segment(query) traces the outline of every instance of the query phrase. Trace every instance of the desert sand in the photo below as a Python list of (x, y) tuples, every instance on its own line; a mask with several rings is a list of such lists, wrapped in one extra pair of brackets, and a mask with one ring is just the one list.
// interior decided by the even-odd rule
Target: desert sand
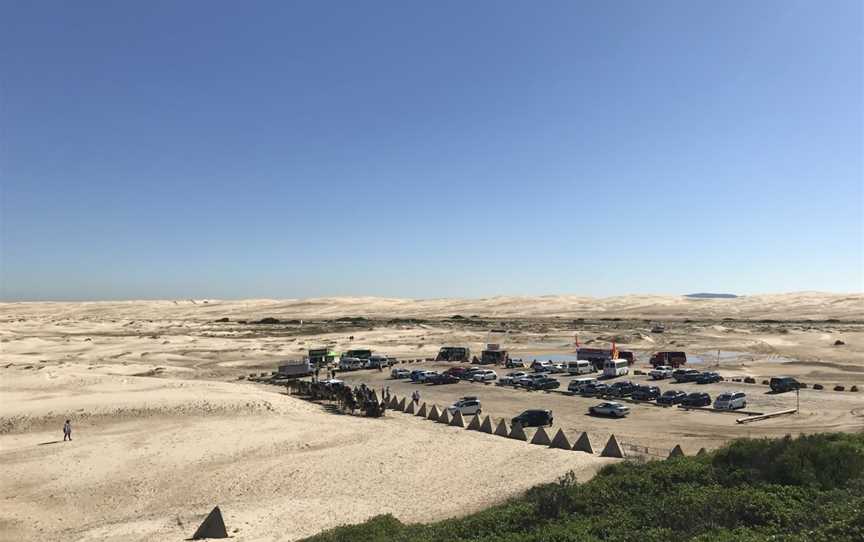
[[(468, 513), (573, 470), (586, 480), (607, 460), (574, 452), (558, 451), (440, 425), (395, 413), (378, 420), (339, 415), (286, 394), (280, 388), (239, 380), (250, 373), (273, 370), (280, 360), (300, 358), (308, 348), (327, 345), (337, 350), (363, 346), (405, 359), (431, 358), (442, 344), (465, 344), (478, 351), (485, 342), (500, 342), (518, 357), (572, 352), (574, 334), (591, 347), (616, 340), (620, 347), (636, 351), (642, 364), (653, 350), (681, 349), (724, 374), (765, 378), (782, 372), (827, 385), (864, 385), (864, 295), (803, 293), (694, 301), (678, 296), (626, 296), (602, 299), (566, 296), (464, 300), (414, 300), (363, 298), (231, 301), (205, 300), (0, 304), (0, 499), (0, 540), (183, 540), (214, 505), (220, 505), (234, 540), (293, 540), (339, 524), (355, 522), (380, 513), (392, 513), (404, 521), (423, 521)], [(864, 431), (864, 395), (831, 391), (802, 393), (802, 414), (739, 427), (731, 416), (692, 412), (670, 417), (660, 411), (638, 410), (620, 425), (584, 416), (586, 400), (558, 395), (532, 396), (506, 389), (444, 388), (422, 392), (440, 406), (465, 393), (483, 393), (488, 412), (504, 418), (530, 406), (552, 408), (571, 440), (586, 428), (599, 440), (614, 432), (633, 443), (660, 450), (680, 442), (688, 453), (737, 437), (836, 430)], [(787, 407), (789, 396), (768, 396), (753, 390), (755, 405), (766, 410)], [(385, 385), (384, 375), (361, 371), (347, 376), (352, 381)], [(649, 320), (665, 320), (670, 326), (666, 334), (651, 334)], [(73, 420), (73, 442), (62, 443), (61, 423)], [(267, 316), (282, 321), (272, 325), (250, 323)], [(399, 393), (410, 393), (407, 383), (392, 384)]]

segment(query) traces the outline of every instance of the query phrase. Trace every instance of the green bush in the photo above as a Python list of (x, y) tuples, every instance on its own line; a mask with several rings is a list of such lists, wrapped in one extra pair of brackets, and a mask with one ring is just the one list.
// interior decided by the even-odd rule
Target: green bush
[(735, 441), (710, 454), (646, 463), (624, 462), (605, 466), (590, 482), (579, 484), (571, 472), (555, 483), (536, 486), (520, 497), (468, 516), (428, 524), (404, 525), (391, 516), (377, 516), (360, 525), (340, 527), (309, 538), (307, 542), (581, 542), (606, 541), (635, 542), (671, 542), (689, 540), (704, 542), (747, 542), (783, 540), (793, 542), (839, 542), (864, 540), (864, 434), (824, 434), (791, 438)]

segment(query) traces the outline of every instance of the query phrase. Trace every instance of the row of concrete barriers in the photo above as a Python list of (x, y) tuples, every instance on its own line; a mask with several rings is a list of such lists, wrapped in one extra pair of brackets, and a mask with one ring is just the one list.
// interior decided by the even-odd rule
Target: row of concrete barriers
[[(400, 399), (394, 395), (385, 403), (388, 409), (422, 417), (429, 420), (457, 427), (465, 428), (516, 440), (529, 441), (528, 436), (524, 429), (518, 422), (509, 427), (505, 419), (500, 419), (497, 424), (493, 423), (491, 416), (487, 415), (483, 418), (479, 415), (471, 416), (467, 423), (459, 410), (452, 414), (445, 408), (439, 409), (437, 405), (428, 406), (424, 403), (418, 407), (413, 401), (404, 397)], [(544, 427), (539, 427), (530, 440), (530, 444), (547, 446), (552, 448), (576, 451), (593, 454), (594, 450), (588, 434), (584, 431), (573, 444), (560, 427), (551, 438)], [(613, 433), (601, 451), (599, 457), (626, 458), (625, 450)], [(669, 454), (668, 458), (681, 457), (685, 455), (680, 445), (676, 445)], [(704, 448), (699, 450), (698, 455), (705, 453)]]

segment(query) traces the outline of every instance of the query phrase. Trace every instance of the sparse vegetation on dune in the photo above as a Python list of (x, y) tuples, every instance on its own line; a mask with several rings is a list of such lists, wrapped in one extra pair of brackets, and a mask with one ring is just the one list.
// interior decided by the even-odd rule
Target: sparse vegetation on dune
[(757, 541), (780, 540), (795, 542), (864, 540), (864, 434), (824, 434), (791, 438), (735, 441), (711, 454), (641, 464), (630, 462), (608, 466), (589, 482), (580, 485), (567, 475), (557, 483), (537, 486), (523, 496), (469, 516), (428, 524), (405, 525), (387, 514), (358, 525), (340, 527), (307, 539), (307, 542), (371, 542), (398, 541), (425, 542), (476, 541), (516, 542), (653, 541)]

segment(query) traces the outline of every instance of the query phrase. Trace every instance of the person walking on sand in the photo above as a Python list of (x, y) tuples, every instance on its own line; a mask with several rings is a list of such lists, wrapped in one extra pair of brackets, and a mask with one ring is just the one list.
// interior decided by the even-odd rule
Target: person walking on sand
[(71, 435), (72, 430), (71, 428), (71, 424), (70, 420), (67, 419), (64, 424), (63, 427), (64, 438), (64, 442), (67, 440), (71, 441), (72, 440)]

